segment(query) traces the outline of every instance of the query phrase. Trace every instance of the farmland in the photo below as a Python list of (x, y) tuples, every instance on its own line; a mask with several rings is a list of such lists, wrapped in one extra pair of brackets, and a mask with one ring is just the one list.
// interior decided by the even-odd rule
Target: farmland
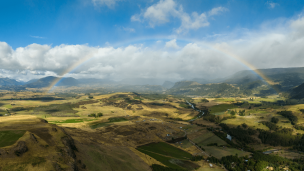
[[(261, 143), (258, 136), (254, 131), (240, 140), (237, 136), (238, 131), (248, 131), (261, 129), (267, 131), (271, 130), (263, 123), (270, 122), (272, 117), (278, 118), (277, 128), (281, 129), (285, 128), (292, 129), (292, 135), (296, 136), (299, 132), (304, 134), (304, 130), (297, 130), (286, 117), (277, 113), (286, 110), (290, 110), (299, 118), (297, 124), (300, 125), (304, 123), (300, 109), (304, 107), (302, 104), (286, 106), (279, 106), (274, 99), (256, 98), (252, 101), (250, 99), (224, 98), (209, 98), (208, 101), (196, 97), (191, 101), (197, 108), (207, 113), (202, 118), (196, 117), (201, 113), (194, 110), (187, 104), (183, 98), (165, 95), (156, 95), (125, 93), (101, 94), (91, 94), (92, 98), (79, 94), (75, 96), (55, 96), (42, 101), (39, 93), (23, 93), (21, 99), (12, 94), (3, 94), (0, 109), (8, 116), (2, 116), (0, 121), (4, 127), (16, 125), (14, 129), (0, 132), (1, 138), (0, 144), (2, 148), (15, 147), (19, 141), (29, 138), (26, 142), (31, 144), (32, 133), (43, 146), (51, 146), (55, 142), (60, 144), (60, 137), (67, 133), (74, 139), (77, 146), (89, 150), (81, 153), (91, 155), (90, 161), (82, 155), (75, 155), (81, 158), (83, 164), (87, 165), (89, 169), (99, 168), (98, 162), (104, 167), (109, 167), (114, 164), (110, 161), (101, 163), (102, 151), (95, 152), (92, 148), (97, 148), (97, 146), (91, 147), (88, 142), (94, 143), (98, 142), (98, 148), (104, 149), (100, 144), (107, 145), (110, 149), (115, 146), (121, 148), (126, 147), (132, 151), (125, 149), (122, 156), (126, 156), (126, 152), (136, 156), (138, 161), (134, 166), (125, 167), (132, 171), (135, 167), (144, 168), (148, 165), (156, 164), (177, 169), (196, 170), (222, 170), (222, 165), (216, 164), (211, 168), (206, 159), (211, 156), (220, 160), (224, 157), (231, 156), (246, 157), (252, 155), (251, 151), (246, 150), (243, 145), (247, 138), (253, 138), (256, 142), (247, 144), (246, 148), (255, 148), (259, 150), (270, 149), (271, 145), (257, 148), (257, 143)], [(60, 135), (46, 132), (37, 132), (34, 128), (35, 123), (39, 122), (44, 119), (48, 127), (60, 127), (64, 129), (65, 133), (60, 131)], [(34, 167), (51, 167), (44, 155), (34, 163), (42, 163)], [(286, 151), (283, 153), (290, 158), (303, 156), (299, 153)], [(28, 168), (30, 165), (7, 165), (3, 168)], [(232, 135), (232, 142), (226, 138), (227, 133)], [(198, 156), (202, 156), (200, 160), (194, 161)], [(58, 163), (63, 167), (68, 167), (63, 164)], [(30, 153), (37, 153), (34, 149)], [(118, 151), (114, 155), (121, 155)], [(126, 157), (121, 161), (128, 161)], [(39, 99), (35, 101), (32, 96)], [(227, 128), (220, 124), (226, 124)], [(259, 99), (265, 101), (260, 103)], [(195, 147), (191, 142), (196, 143)], [(12, 98), (17, 100), (7, 100)]]

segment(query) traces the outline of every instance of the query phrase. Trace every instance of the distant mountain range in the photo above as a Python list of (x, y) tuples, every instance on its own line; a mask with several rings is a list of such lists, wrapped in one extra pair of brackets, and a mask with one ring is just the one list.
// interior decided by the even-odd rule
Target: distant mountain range
[[(47, 87), (51, 85), (54, 81), (59, 80), (59, 78), (57, 77), (51, 76), (47, 76), (49, 77), (46, 77), (39, 79), (35, 81), (30, 81), (30, 83), (26, 83), (25, 86), (31, 88), (38, 88)], [(75, 79), (71, 77), (67, 77), (60, 80), (57, 84), (57, 86), (78, 86), (79, 82)]]
[(173, 82), (169, 81), (165, 81), (162, 85), (162, 87), (166, 88), (167, 89), (173, 88), (172, 87), (176, 84)]
[(11, 86), (22, 85), (25, 83), (23, 82), (19, 82), (13, 79), (5, 78), (0, 78), (0, 85), (3, 86)]
[[(304, 67), (300, 67), (298, 68), (281, 68), (263, 69), (259, 69), (258, 71), (265, 75), (268, 78), (274, 83), (280, 85), (280, 90), (283, 91), (287, 91), (303, 83), (304, 81)], [(258, 80), (262, 80), (263, 79), (254, 72), (249, 70), (244, 70), (246, 71), (240, 71), (236, 73), (228, 79), (223, 82), (225, 82), (231, 84), (244, 85)]]
[[(122, 80), (117, 82), (109, 79), (96, 79), (92, 78), (82, 79), (77, 79), (70, 77), (62, 78), (55, 86), (101, 86), (112, 91), (138, 91), (145, 92), (143, 91), (162, 93), (166, 92), (172, 94), (195, 95), (214, 96), (218, 95), (225, 96), (259, 95), (268, 95), (274, 93), (285, 92), (289, 92), (293, 98), (304, 98), (304, 67), (299, 68), (284, 68), (262, 69), (257, 70), (271, 80), (272, 85), (268, 85), (262, 78), (253, 71), (248, 70), (240, 71), (227, 78), (213, 79), (194, 78), (192, 79), (175, 82), (167, 81), (162, 79), (132, 78)], [(15, 90), (22, 90), (28, 88), (41, 88), (50, 86), (54, 81), (60, 79), (57, 77), (50, 76), (39, 79), (34, 79), (27, 82), (19, 82), (13, 79), (5, 78), (0, 78), (0, 89)]]

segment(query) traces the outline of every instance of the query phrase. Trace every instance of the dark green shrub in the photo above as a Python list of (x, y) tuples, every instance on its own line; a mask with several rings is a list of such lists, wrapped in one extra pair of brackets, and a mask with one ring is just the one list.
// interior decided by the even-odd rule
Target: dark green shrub
[(96, 117), (96, 114), (94, 113), (90, 114), (89, 113), (88, 117)]
[(277, 123), (279, 122), (279, 119), (275, 117), (272, 117), (271, 120), (271, 122), (276, 124)]

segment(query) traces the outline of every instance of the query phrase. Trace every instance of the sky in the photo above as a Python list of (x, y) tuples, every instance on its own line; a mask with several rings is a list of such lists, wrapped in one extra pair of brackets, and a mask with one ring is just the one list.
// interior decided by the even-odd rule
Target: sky
[(300, 0), (287, 1), (283, 0), (272, 1), (232, 0), (131, 0), (45, 0), (9, 0), (11, 1), (0, 1), (0, 77), (6, 77), (23, 81), (49, 76), (70, 76), (76, 78), (94, 78), (118, 80), (133, 78), (149, 78), (176, 81), (195, 78), (215, 79), (229, 77), (237, 71), (261, 68), (304, 67), (304, 1)]

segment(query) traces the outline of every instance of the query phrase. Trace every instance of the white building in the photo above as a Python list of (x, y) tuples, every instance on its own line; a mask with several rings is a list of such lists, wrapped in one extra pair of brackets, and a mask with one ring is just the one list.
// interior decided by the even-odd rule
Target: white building
[(230, 140), (231, 142), (232, 138), (228, 133), (226, 138)]

